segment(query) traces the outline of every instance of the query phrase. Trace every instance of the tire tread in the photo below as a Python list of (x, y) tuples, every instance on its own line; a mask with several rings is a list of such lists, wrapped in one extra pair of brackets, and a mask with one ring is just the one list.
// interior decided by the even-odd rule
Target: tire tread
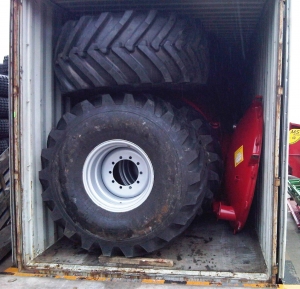
[[(132, 257), (152, 252), (161, 248), (185, 230), (193, 220), (202, 203), (206, 194), (206, 183), (208, 175), (208, 171), (202, 163), (205, 153), (198, 140), (196, 130), (190, 125), (186, 119), (182, 118), (179, 111), (169, 104), (152, 96), (142, 95), (137, 96), (129, 94), (125, 94), (121, 101), (110, 95), (106, 94), (101, 96), (102, 101), (84, 101), (76, 105), (70, 112), (63, 116), (57, 126), (49, 135), (48, 144), (48, 148), (42, 151), (42, 163), (43, 169), (40, 173), (40, 178), (44, 191), (42, 195), (44, 201), (47, 203), (54, 221), (69, 227), (64, 232), (67, 237), (72, 237), (76, 235), (81, 241), (83, 248), (89, 250), (95, 242), (98, 244), (104, 256), (111, 256), (117, 252), (122, 252), (127, 257)], [(120, 105), (125, 106), (130, 106), (141, 107), (144, 113), (158, 119), (172, 130), (177, 137), (176, 142), (182, 144), (182, 151), (183, 155), (182, 166), (187, 167), (187, 176), (185, 180), (187, 189), (180, 208), (175, 216), (173, 216), (168, 226), (161, 229), (155, 236), (138, 243), (127, 241), (122, 243), (114, 242), (110, 243), (106, 240), (103, 240), (81, 228), (76, 227), (76, 224), (71, 224), (71, 218), (60, 211), (62, 206), (55, 203), (52, 191), (51, 176), (49, 172), (49, 164), (47, 160), (53, 155), (53, 148), (60, 145), (65, 130), (71, 125), (75, 125), (76, 119), (84, 114), (99, 112), (99, 108), (104, 109)]]
[(173, 13), (169, 14), (163, 14), (155, 10), (151, 10), (145, 13), (128, 10), (121, 13), (102, 13), (98, 16), (83, 16), (77, 21), (69, 21), (64, 25), (56, 46), (55, 55), (55, 71), (63, 93), (67, 93), (83, 89), (92, 89), (102, 87), (111, 87), (117, 85), (129, 85), (152, 84), (163, 85), (167, 83), (192, 83), (205, 84), (208, 76), (208, 48), (201, 24), (194, 20), (180, 17)]

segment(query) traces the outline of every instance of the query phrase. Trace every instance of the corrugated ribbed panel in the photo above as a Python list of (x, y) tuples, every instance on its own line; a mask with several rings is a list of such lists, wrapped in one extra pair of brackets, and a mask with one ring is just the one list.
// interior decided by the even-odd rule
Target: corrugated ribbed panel
[(43, 205), (41, 193), (36, 193), (41, 191), (41, 185), (38, 178), (38, 171), (41, 170), (40, 151), (45, 147), (48, 133), (57, 121), (56, 110), (61, 116), (60, 103), (60, 97), (54, 97), (52, 66), (52, 35), (54, 26), (52, 20), (55, 14), (49, 5), (44, 4), (41, 0), (37, 4), (32, 1), (24, 1), (22, 7), (23, 16), (21, 25), (20, 54), (21, 54), (20, 63), (21, 70), (20, 77), (20, 109), (20, 131), (22, 131), (20, 138), (21, 154), (21, 163), (23, 168), (26, 168), (22, 174), (22, 196), (23, 206), (22, 217), (23, 251), (26, 262), (28, 262), (45, 250), (50, 245), (55, 241), (55, 228), (48, 212)]
[(142, 10), (155, 9), (175, 12), (184, 15), (188, 15), (191, 17), (200, 18), (207, 32), (211, 32), (226, 40), (231, 44), (241, 41), (248, 41), (256, 26), (266, 0), (189, 0), (185, 1), (179, 0), (154, 0), (150, 1), (140, 0), (94, 0), (90, 1), (70, 0), (52, 0), (57, 4), (77, 16), (85, 14), (96, 14), (105, 11), (121, 11), (127, 9), (133, 9)]
[(275, 265), (272, 251), (271, 244), (275, 245), (272, 239), (273, 217), (276, 221), (277, 216), (273, 209), (274, 202), (277, 202), (274, 193), (274, 180), (275, 168), (274, 164), (275, 146), (274, 146), (276, 126), (276, 95), (277, 81), (279, 70), (278, 58), (279, 28), (279, 2), (271, 0), (269, 0), (265, 10), (264, 16), (259, 23), (258, 27), (258, 31), (253, 43), (252, 42), (253, 50), (252, 73), (253, 79), (249, 79), (249, 93), (253, 95), (263, 95), (264, 117), (264, 135), (260, 173), (256, 194), (255, 210), (256, 212), (256, 227), (267, 266), (269, 270)]

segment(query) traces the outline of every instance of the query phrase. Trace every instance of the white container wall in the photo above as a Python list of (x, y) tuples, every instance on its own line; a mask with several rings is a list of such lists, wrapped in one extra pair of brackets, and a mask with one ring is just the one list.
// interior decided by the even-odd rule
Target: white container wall
[(259, 181), (261, 187), (256, 192), (256, 226), (260, 242), (265, 259), (269, 269), (275, 265), (274, 253), (273, 250), (276, 250), (276, 231), (276, 227), (273, 220), (277, 217), (272, 208), (277, 207), (278, 197), (274, 191), (275, 185), (275, 154), (279, 154), (274, 145), (278, 136), (274, 132), (276, 131), (277, 97), (278, 77), (281, 77), (281, 71), (278, 71), (278, 51), (280, 43), (279, 25), (280, 5), (279, 1), (276, 5), (270, 1), (265, 7), (264, 16), (258, 25), (254, 45), (256, 53), (252, 72), (253, 78), (253, 82), (250, 89), (257, 95), (263, 95), (264, 111), (264, 139), (262, 159), (261, 164), (263, 168), (261, 178)]
[(20, 57), (18, 61), (19, 65), (19, 71), (18, 71), (20, 90), (19, 98), (14, 100), (15, 105), (13, 114), (19, 116), (20, 127), (18, 129), (20, 132), (19, 147), (15, 148), (20, 158), (21, 167), (27, 168), (19, 175), (21, 184), (16, 195), (17, 202), (22, 202), (22, 206), (18, 207), (21, 211), (17, 211), (18, 221), (22, 223), (18, 229), (18, 236), (22, 231), (22, 238), (18, 241), (22, 242), (22, 248), (18, 248), (24, 253), (24, 263), (27, 263), (43, 251), (56, 240), (56, 235), (53, 222), (50, 218), (48, 212), (43, 204), (41, 196), (41, 185), (38, 177), (38, 173), (41, 168), (40, 155), (40, 150), (46, 146), (47, 136), (50, 130), (58, 120), (62, 112), (59, 94), (55, 96), (55, 92), (52, 69), (53, 33), (54, 25), (53, 18), (54, 10), (52, 5), (42, 1), (26, 1), (20, 8), (19, 15), (21, 35), (19, 41), (19, 47)]

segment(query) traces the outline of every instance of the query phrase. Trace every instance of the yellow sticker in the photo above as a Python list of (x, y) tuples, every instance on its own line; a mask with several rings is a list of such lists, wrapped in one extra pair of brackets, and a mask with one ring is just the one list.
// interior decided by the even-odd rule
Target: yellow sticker
[(244, 159), (243, 154), (243, 145), (235, 151), (234, 156), (235, 167), (236, 167), (242, 162), (243, 162)]
[(289, 144), (293, 144), (297, 143), (300, 139), (300, 129), (291, 129), (289, 132)]

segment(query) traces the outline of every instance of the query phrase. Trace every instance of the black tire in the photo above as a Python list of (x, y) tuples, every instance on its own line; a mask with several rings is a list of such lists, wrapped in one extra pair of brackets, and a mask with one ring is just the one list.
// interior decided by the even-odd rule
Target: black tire
[(1, 75), (5, 75), (5, 68), (4, 64), (0, 64), (0, 73)]
[(160, 85), (170, 83), (188, 83), (205, 84), (208, 76), (209, 64), (208, 45), (201, 24), (195, 20), (179, 17), (173, 14), (160, 13), (152, 10), (147, 13), (128, 11), (121, 13), (103, 13), (96, 17), (92, 16), (83, 16), (77, 21), (69, 21), (64, 26), (57, 43), (55, 55), (55, 71), (63, 93), (71, 92), (83, 89), (92, 89), (102, 87), (129, 86), (136, 86), (142, 84)]
[(4, 75), (0, 75), (0, 96), (3, 97), (7, 97), (8, 95), (8, 76)]
[[(88, 250), (100, 246), (103, 255), (110, 256), (121, 252), (128, 257), (142, 255), (159, 249), (181, 233), (186, 229), (198, 211), (205, 196), (207, 177), (205, 153), (197, 139), (195, 129), (184, 120), (180, 120), (179, 112), (167, 103), (142, 96), (135, 98), (128, 94), (123, 97), (114, 99), (109, 95), (104, 95), (93, 103), (85, 101), (76, 106), (71, 113), (65, 114), (59, 122), (56, 129), (52, 130), (49, 136), (47, 148), (42, 151), (42, 165), (43, 169), (40, 173), (40, 179), (44, 191), (42, 197), (52, 212), (53, 219), (65, 228), (63, 234), (72, 239), (81, 239), (81, 246)], [(87, 194), (83, 182), (83, 167), (91, 151), (98, 145), (114, 139), (130, 141), (144, 150), (152, 163), (155, 174), (153, 187), (147, 199), (137, 207), (129, 211), (116, 213), (106, 210), (95, 204)]]
[(193, 109), (186, 106), (184, 106), (180, 111), (182, 118), (186, 119), (187, 122), (191, 124), (196, 131), (199, 141), (205, 152), (207, 169), (208, 173), (208, 179), (205, 198), (202, 206), (199, 211), (199, 213), (204, 211), (208, 212), (212, 210), (212, 202), (220, 193), (220, 185), (222, 180), (223, 172), (223, 163), (220, 144), (212, 128), (201, 114)]
[(8, 118), (8, 98), (6, 98), (0, 97), (0, 118)]
[(0, 138), (8, 138), (9, 134), (9, 121), (6, 119), (0, 119)]
[(9, 139), (1, 139), (0, 142), (0, 154), (2, 154), (9, 146)]
[(8, 56), (5, 56), (3, 60), (3, 64), (0, 64), (0, 74), (4, 75), (8, 75)]

